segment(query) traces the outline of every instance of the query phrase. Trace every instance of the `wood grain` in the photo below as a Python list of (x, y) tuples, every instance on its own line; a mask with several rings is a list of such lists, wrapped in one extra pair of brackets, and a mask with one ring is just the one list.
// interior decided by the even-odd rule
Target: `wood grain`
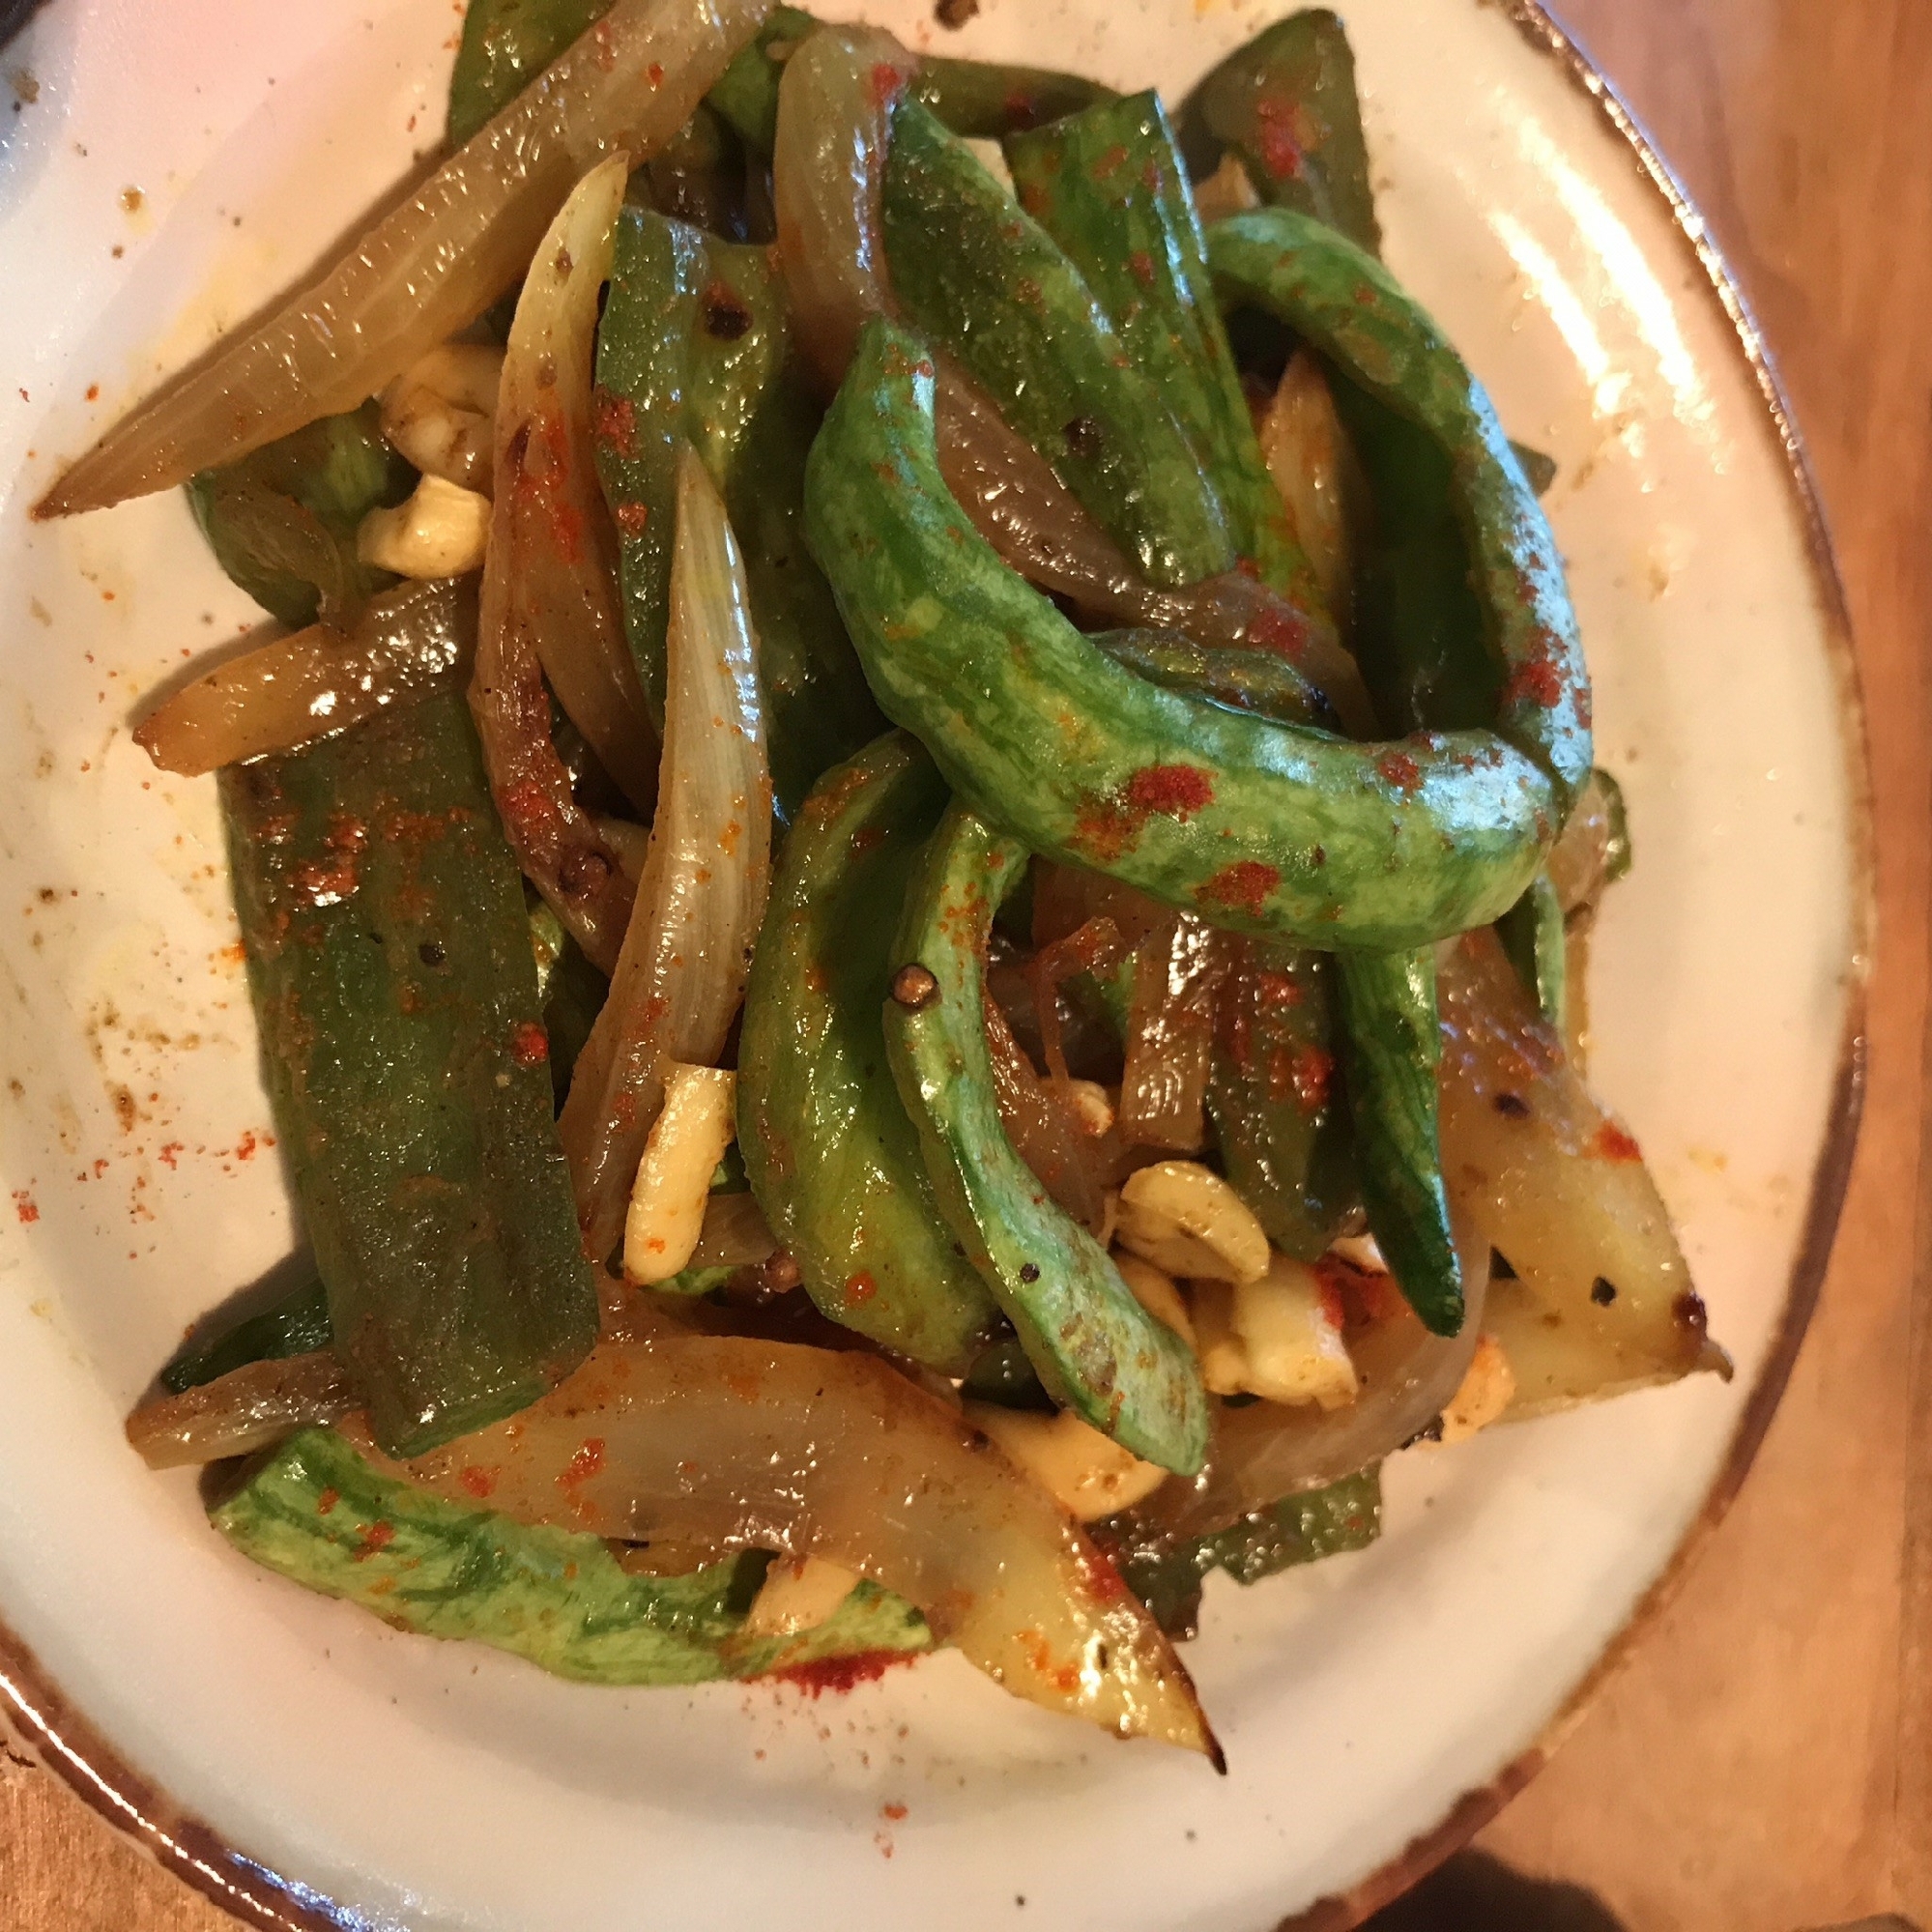
[[(1932, 1924), (1932, 1335), (1911, 1322), (1913, 1280), (1932, 1242), (1921, 1138), (1931, 808), (1926, 758), (1932, 572), (1932, 4), (1919, 0), (1570, 0), (1564, 11), (1647, 122), (1710, 217), (1765, 326), (1807, 437), (1840, 548), (1867, 691), (1878, 819), (1882, 927), (1867, 1123), (1840, 1243), (1820, 1312), (1755, 1474), (1677, 1601), (1545, 1773), (1484, 1834), (1484, 1847), (1519, 1867), (1594, 1888), (1634, 1932), (1790, 1932), (1894, 1909)], [(141, 1858), (43, 1774), (0, 1758), (0, 1921), (14, 1932), (221, 1932), (233, 1923)]]

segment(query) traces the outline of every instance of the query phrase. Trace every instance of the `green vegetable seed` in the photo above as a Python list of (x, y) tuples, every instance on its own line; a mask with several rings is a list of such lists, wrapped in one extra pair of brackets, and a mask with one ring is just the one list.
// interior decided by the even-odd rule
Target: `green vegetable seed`
[(886, 1053), (906, 1109), (913, 1117), (941, 1213), (1011, 1321), (1044, 1386), (1056, 1401), (1142, 1458), (1189, 1476), (1200, 1469), (1206, 1451), (1208, 1403), (1194, 1352), (1136, 1301), (1103, 1248), (1055, 1203), (1011, 1145), (1000, 1120), (986, 1037), (982, 962), (996, 908), (1026, 867), (1025, 849), (955, 805), (927, 848), (910, 881), (893, 953), (896, 970), (919, 974), (918, 997), (908, 1000), (897, 987), (883, 1008)]
[(996, 1307), (939, 1213), (914, 1130), (887, 1062), (880, 1016), (893, 975), (892, 942), (910, 872), (947, 803), (945, 785), (915, 742), (894, 733), (827, 776), (807, 801), (785, 844), (748, 989), (739, 1049), (739, 1138), (751, 1185), (773, 1231), (795, 1257), (811, 1298), (831, 1318), (912, 1359), (956, 1372), (966, 1368), (996, 1322)]
[(376, 1437), (393, 1455), (417, 1455), (529, 1404), (590, 1350), (598, 1315), (552, 1113), (552, 1088), (521, 879), (497, 822), (464, 698), (448, 692), (291, 755), (226, 769), (220, 775), (235, 889), (274, 1116), (328, 1298), (332, 1335), (367, 1399)]
[(915, 101), (906, 101), (895, 114), (882, 192), (882, 230), (894, 286), (908, 317), (962, 362), (1154, 584), (1186, 585), (1227, 569), (1235, 560), (1220, 503), (1158, 386), (1136, 366), (1084, 279), (1051, 236), (1014, 203), (966, 147)]

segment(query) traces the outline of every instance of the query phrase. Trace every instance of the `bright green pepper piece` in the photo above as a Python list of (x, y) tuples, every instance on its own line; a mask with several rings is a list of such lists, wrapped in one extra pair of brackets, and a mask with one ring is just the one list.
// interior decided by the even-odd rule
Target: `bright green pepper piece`
[(1341, 953), (1337, 960), (1346, 1083), (1353, 1122), (1356, 1164), (1371, 1229), (1398, 1283), (1426, 1326), (1438, 1335), (1455, 1335), (1462, 1325), (1463, 1304), (1460, 1264), (1452, 1233), (1440, 1165), (1436, 1073), (1441, 1053), (1433, 955)]
[(1208, 255), (1225, 301), (1253, 303), (1291, 326), (1367, 394), (1431, 439), (1449, 467), (1449, 494), (1466, 544), (1471, 587), (1482, 611), (1486, 659), (1501, 689), (1493, 726), (1502, 737), (1541, 763), (1559, 787), (1559, 821), (1590, 774), (1591, 699), (1587, 668), (1554, 537), (1499, 424), (1487, 394), (1434, 323), (1373, 258), (1320, 222), (1278, 208), (1235, 216), (1210, 231)]
[(955, 805), (922, 856), (908, 890), (892, 956), (896, 971), (883, 1021), (887, 1054), (903, 1100), (915, 1124), (941, 1212), (1010, 1320), (1049, 1395), (1137, 1456), (1186, 1476), (1198, 1472), (1207, 1452), (1208, 1404), (1197, 1362), (1186, 1343), (1139, 1305), (1098, 1242), (1054, 1203), (1009, 1141), (998, 1113), (985, 1025), (983, 959), (997, 906), (1027, 865), (1025, 849)]
[(1295, 210), (1341, 231), (1369, 251), (1379, 252), (1380, 239), (1357, 91), (1353, 54), (1339, 17), (1326, 9), (1302, 12), (1265, 30), (1211, 72), (1191, 94), (1180, 114), (1183, 142), (1197, 179), (1213, 170), (1226, 149), (1232, 147), (1261, 199)]
[(825, 1314), (901, 1354), (945, 1370), (964, 1370), (996, 1322), (998, 1312), (976, 1272), (959, 1253), (932, 1192), (918, 1139), (887, 1064), (879, 1016), (891, 978), (890, 952), (908, 876), (948, 801), (944, 783), (913, 739), (893, 733), (828, 776), (807, 801), (785, 843), (747, 992), (739, 1053), (739, 1139), (752, 1187), (774, 1233), (797, 1260), (807, 1291)]
[(652, 714), (661, 721), (675, 519), (677, 451), (688, 437), (722, 491), (745, 564), (769, 719), (775, 802), (789, 818), (822, 771), (876, 735), (881, 725), (829, 591), (803, 539), (804, 467), (820, 414), (790, 360), (786, 295), (765, 249), (725, 244), (652, 212), (627, 207), (619, 221), (612, 280), (598, 341), (595, 449), (600, 476), (620, 532), (620, 579), (627, 633)]
[(1417, 946), (1493, 919), (1521, 894), (1555, 828), (1550, 781), (1534, 763), (1488, 733), (1366, 746), (1176, 696), (1117, 666), (995, 555), (947, 493), (936, 460), (932, 364), (908, 332), (875, 318), (813, 451), (806, 500), (808, 531), (883, 709), (922, 738), (958, 794), (1039, 853), (1109, 874), (1162, 900), (1239, 930), (1288, 937), (1322, 948)]
[(451, 78), (447, 122), (448, 143), (453, 148), (465, 143), (610, 9), (611, 0), (470, 0)]
[(589, 1352), (598, 1327), (596, 1295), (581, 1249), (553, 1104), (529, 929), (516, 864), (499, 826), (463, 696), (445, 692), (295, 753), (221, 772), (235, 888), (274, 1115), (328, 1298), (333, 1336), (367, 1401), (375, 1436), (391, 1455), (418, 1455), (531, 1403)]
[(1226, 570), (1235, 560), (1221, 504), (1161, 390), (1134, 363), (1086, 282), (1052, 237), (1015, 204), (967, 148), (914, 101), (896, 110), (882, 188), (881, 226), (894, 287), (908, 318), (958, 358), (1153, 583), (1183, 586)]
[(1260, 1221), (1274, 1247), (1309, 1262), (1325, 1251), (1359, 1197), (1349, 1122), (1334, 1076), (1337, 1046), (1332, 1011), (1333, 961), (1324, 955), (1273, 941), (1247, 941), (1230, 963), (1211, 1064), (1207, 1100), (1226, 1178)]
[(1022, 204), (1059, 244), (1098, 298), (1138, 367), (1151, 378), (1189, 437), (1200, 466), (1221, 492), (1236, 549), (1271, 584), (1308, 612), (1321, 612), (1321, 593), (1267, 468), (1215, 298), (1201, 227), (1173, 133), (1157, 94), (1151, 91), (1100, 105), (1006, 142), (1006, 154)]
[(797, 1636), (751, 1638), (742, 1626), (769, 1560), (753, 1551), (683, 1576), (630, 1575), (599, 1538), (550, 1526), (528, 1526), (491, 1510), (460, 1506), (380, 1473), (332, 1430), (310, 1428), (291, 1437), (211, 1512), (213, 1523), (243, 1554), (310, 1589), (345, 1599), (414, 1633), (485, 1643), (567, 1679), (601, 1685), (681, 1685), (752, 1677), (842, 1655), (924, 1651), (932, 1640), (924, 1620), (903, 1599), (861, 1581), (828, 1621)]
[(1561, 1037), (1567, 1037), (1568, 1005), (1566, 923), (1561, 901), (1547, 874), (1540, 874), (1521, 899), (1497, 924), (1498, 936), (1520, 979), (1535, 1000), (1541, 1017)]

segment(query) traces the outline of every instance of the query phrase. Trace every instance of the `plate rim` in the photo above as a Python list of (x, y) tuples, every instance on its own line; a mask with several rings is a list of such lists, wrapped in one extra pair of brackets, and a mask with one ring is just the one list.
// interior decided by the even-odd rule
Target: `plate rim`
[[(1761, 327), (1706, 219), (1637, 117), (1585, 47), (1541, 0), (1476, 0), (1492, 6), (1593, 104), (1660, 199), (1750, 370), (1805, 534), (1805, 551), (1835, 689), (1835, 713), (1846, 778), (1852, 869), (1843, 1022), (1829, 1115), (1810, 1179), (1801, 1239), (1770, 1351), (1702, 1505), (1661, 1572), (1590, 1669), (1530, 1744), (1489, 1779), (1456, 1798), (1436, 1824), (1345, 1892), (1328, 1895), (1281, 1921), (1277, 1932), (1350, 1932), (1461, 1848), (1533, 1780), (1676, 1596), (1745, 1481), (1781, 1399), (1822, 1290), (1853, 1169), (1866, 1090), (1868, 998), (1876, 928), (1875, 831), (1865, 701), (1849, 611), (1825, 510), (1802, 440)], [(239, 1851), (135, 1768), (66, 1694), (25, 1643), (0, 1618), (0, 1748), (16, 1744), (146, 1857), (236, 1918), (264, 1932), (367, 1932), (369, 1920)]]

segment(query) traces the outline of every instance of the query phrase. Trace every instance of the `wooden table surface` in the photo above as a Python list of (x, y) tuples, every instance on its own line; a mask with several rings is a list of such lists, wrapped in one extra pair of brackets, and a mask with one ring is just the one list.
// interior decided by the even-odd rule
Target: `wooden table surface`
[[(1865, 1130), (1831, 1275), (1790, 1390), (1744, 1494), (1674, 1603), (1540, 1779), (1482, 1835), (1482, 1848), (1521, 1870), (1588, 1886), (1635, 1932), (1799, 1932), (1896, 1910), (1932, 1927), (1932, 1346), (1912, 1321), (1911, 1289), (1928, 1237), (1921, 1149), (1928, 935), (1928, 650), (1932, 637), (1932, 0), (1568, 0), (1562, 10), (1649, 126), (1709, 216), (1765, 327), (1804, 431), (1839, 545), (1866, 687), (1877, 804), (1882, 932)], [(233, 1923), (135, 1854), (43, 1773), (0, 1757), (0, 1924), (13, 1932), (217, 1932)]]

